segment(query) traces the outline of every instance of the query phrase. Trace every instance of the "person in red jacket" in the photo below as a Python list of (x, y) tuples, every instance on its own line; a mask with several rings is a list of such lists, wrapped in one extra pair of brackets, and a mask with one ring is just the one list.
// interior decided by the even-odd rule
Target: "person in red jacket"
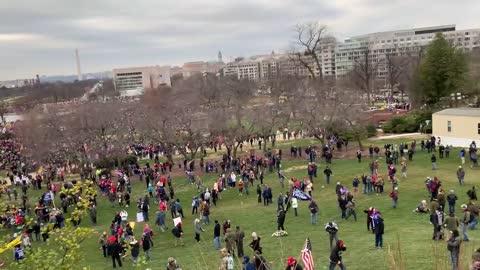
[(390, 194), (390, 196), (392, 200), (392, 207), (395, 208), (397, 207), (399, 195), (398, 197), (398, 187), (395, 187)]

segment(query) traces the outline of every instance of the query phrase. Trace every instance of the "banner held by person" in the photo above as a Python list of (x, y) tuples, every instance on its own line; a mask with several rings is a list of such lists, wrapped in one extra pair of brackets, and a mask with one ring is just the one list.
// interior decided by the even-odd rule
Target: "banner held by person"
[(308, 194), (298, 189), (293, 189), (292, 196), (295, 198), (305, 201), (311, 200), (311, 196)]

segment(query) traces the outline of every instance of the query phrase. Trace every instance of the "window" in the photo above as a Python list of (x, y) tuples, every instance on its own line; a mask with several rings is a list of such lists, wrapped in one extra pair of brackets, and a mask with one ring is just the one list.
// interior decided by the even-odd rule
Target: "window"
[[(451, 121), (447, 121), (447, 128), (448, 132), (451, 132)], [(479, 125), (480, 127), (480, 124)]]

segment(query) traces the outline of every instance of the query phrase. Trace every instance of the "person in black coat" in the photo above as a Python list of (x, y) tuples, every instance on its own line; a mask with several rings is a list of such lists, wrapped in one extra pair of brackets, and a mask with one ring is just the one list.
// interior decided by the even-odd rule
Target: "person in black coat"
[(285, 212), (282, 207), (278, 212), (277, 218), (277, 222), (278, 226), (277, 225), (277, 230), (280, 230), (284, 231), (285, 214)]
[(131, 250), (131, 254), (133, 261), (134, 264), (136, 264), (139, 256), (140, 250), (140, 245), (138, 241), (133, 237), (132, 236), (132, 241), (130, 242)]
[(114, 241), (114, 242), (109, 244), (108, 249), (108, 254), (110, 254), (112, 259), (113, 267), (114, 268), (116, 268), (116, 260), (118, 263), (119, 267), (122, 267), (122, 263), (121, 260), (120, 255), (122, 251), (122, 247), (120, 243), (118, 241)]
[(343, 270), (346, 268), (345, 267), (342, 261), (342, 254), (345, 250), (346, 252), (346, 246), (345, 246), (343, 241), (339, 240), (338, 242), (337, 240), (337, 245), (332, 249), (330, 257), (330, 263), (329, 270), (334, 270), (338, 264), (341, 270)]
[(378, 248), (382, 248), (383, 246), (383, 242), (384, 226), (384, 222), (383, 218), (380, 217), (377, 224), (376, 225), (374, 230), (375, 236), (375, 247)]

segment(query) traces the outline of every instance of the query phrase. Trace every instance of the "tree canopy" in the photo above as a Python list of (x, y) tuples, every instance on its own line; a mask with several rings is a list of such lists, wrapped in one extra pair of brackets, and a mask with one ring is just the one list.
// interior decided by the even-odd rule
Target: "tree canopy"
[(463, 52), (449, 43), (440, 32), (438, 33), (427, 49), (426, 55), (421, 64), (419, 77), (420, 89), (424, 101), (427, 105), (432, 106), (438, 103), (443, 97), (447, 97), (451, 94), (461, 91), (466, 79), (467, 69), (467, 63)]

